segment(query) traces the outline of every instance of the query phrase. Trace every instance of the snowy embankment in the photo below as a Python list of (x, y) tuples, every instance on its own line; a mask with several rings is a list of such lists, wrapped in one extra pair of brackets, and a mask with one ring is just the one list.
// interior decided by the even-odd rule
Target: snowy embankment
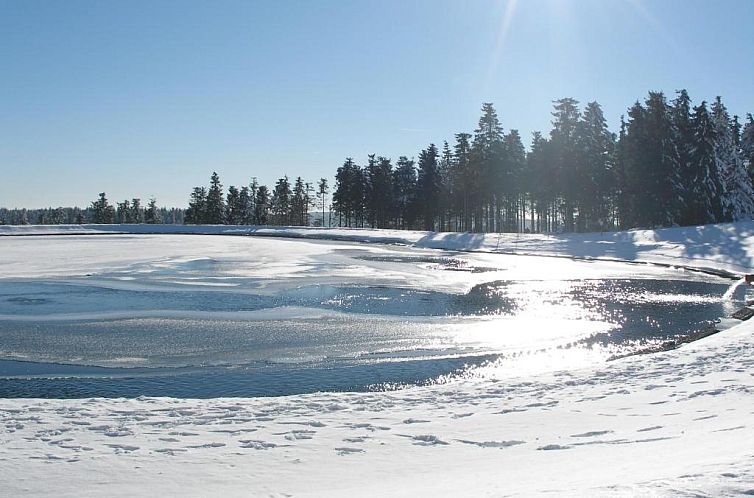
[[(673, 351), (630, 357), (591, 368), (499, 381), (470, 381), (382, 393), (326, 393), (275, 398), (191, 400), (161, 398), (64, 400), (0, 399), (0, 484), (5, 495), (108, 496), (156, 495), (232, 496), (492, 496), (553, 494), (574, 496), (657, 495), (729, 495), (754, 492), (754, 326), (746, 323)], [(201, 233), (248, 233), (401, 243), (413, 246), (642, 261), (746, 273), (754, 269), (754, 223), (691, 228), (564, 236), (509, 236), (360, 230), (191, 227)], [(69, 233), (132, 232), (143, 227), (89, 227), (56, 227)], [(49, 234), (47, 227), (0, 228), (0, 234)]]
[(679, 266), (737, 274), (754, 271), (754, 243), (750, 240), (754, 235), (754, 222), (735, 223), (651, 230), (577, 234), (489, 234), (448, 232), (442, 233), (417, 231), (338, 228), (247, 226), (204, 225), (100, 225), (0, 226), (0, 236), (45, 235), (86, 235), (123, 233), (134, 234), (193, 234), (286, 237), (371, 243), (401, 244), (419, 248), (482, 252), (495, 252), (624, 261), (637, 261)]

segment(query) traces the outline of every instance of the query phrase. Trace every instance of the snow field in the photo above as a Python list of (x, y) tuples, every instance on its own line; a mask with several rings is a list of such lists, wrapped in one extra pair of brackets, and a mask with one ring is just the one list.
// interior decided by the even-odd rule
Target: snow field
[[(754, 493), (754, 324), (746, 323), (669, 352), (623, 358), (597, 367), (520, 377), (503, 381), (465, 382), (380, 393), (324, 393), (276, 398), (194, 400), (163, 398), (60, 400), (0, 399), (0, 485), (7, 496), (131, 496), (135, 494), (203, 496), (518, 496), (544, 495), (569, 496), (730, 496)], [(743, 273), (751, 271), (754, 246), (750, 236), (754, 223), (686, 229), (564, 236), (479, 236), (467, 234), (399, 234), (412, 247), (437, 247), (657, 262)], [(31, 276), (69, 274), (78, 265), (47, 256), (29, 270)], [(0, 261), (0, 275), (21, 277), (23, 265), (11, 258)], [(94, 264), (111, 272), (129, 262), (110, 254)], [(26, 237), (0, 240), (2, 253), (23, 254), (23, 247), (12, 247)], [(393, 234), (374, 231), (357, 232), (356, 239), (391, 238)], [(218, 250), (234, 251), (227, 237), (217, 237)], [(290, 262), (288, 272), (274, 271), (293, 280), (299, 263)], [(146, 265), (156, 254), (140, 254)]]

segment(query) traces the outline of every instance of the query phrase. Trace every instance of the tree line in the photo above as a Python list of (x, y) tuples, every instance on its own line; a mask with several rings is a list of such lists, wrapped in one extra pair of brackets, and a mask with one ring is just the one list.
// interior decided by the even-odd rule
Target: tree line
[(528, 152), (515, 128), (505, 133), (493, 105), (485, 102), (475, 133), (457, 133), (452, 145), (445, 141), (440, 151), (433, 143), (419, 153), (417, 162), (402, 155), (394, 164), (389, 157), (370, 155), (362, 167), (348, 157), (337, 172), (332, 205), (340, 226), (423, 229), (441, 231), (504, 232), (589, 231), (702, 224), (750, 219), (754, 216), (754, 189), (751, 184), (754, 161), (754, 121), (750, 113), (744, 126), (736, 115), (731, 117), (719, 97), (709, 106), (705, 101), (693, 107), (687, 91), (681, 89), (671, 102), (660, 92), (651, 92), (643, 103), (637, 101), (628, 111), (617, 135), (609, 131), (600, 104), (591, 101), (581, 110), (577, 100), (568, 97), (554, 102), (552, 128), (547, 136), (535, 131)]
[(155, 198), (150, 199), (147, 206), (142, 206), (140, 197), (110, 205), (105, 193), (100, 193), (97, 199), (90, 204), (88, 208), (65, 207), (33, 209), (14, 209), (0, 208), (0, 224), (17, 225), (39, 224), (43, 225), (78, 224), (92, 223), (97, 224), (137, 224), (141, 223), (154, 224), (166, 223), (171, 224), (183, 224), (184, 214), (183, 209), (158, 207)]
[(401, 156), (396, 160), (372, 153), (362, 166), (349, 157), (337, 170), (330, 203), (328, 179), (322, 178), (314, 185), (298, 177), (292, 182), (285, 175), (270, 189), (253, 178), (248, 185), (229, 187), (226, 194), (217, 172), (212, 173), (208, 187), (198, 186), (191, 191), (187, 210), (158, 208), (153, 198), (145, 208), (137, 198), (110, 205), (104, 193), (86, 209), (66, 208), (27, 211), (0, 209), (0, 223), (164, 223), (303, 226), (310, 225), (485, 232), (516, 232), (589, 231), (701, 224), (753, 219), (754, 215), (754, 120), (749, 113), (744, 123), (729, 114), (720, 97), (694, 106), (686, 90), (679, 90), (671, 101), (661, 92), (650, 92), (643, 102), (636, 101), (621, 119), (619, 133), (609, 131), (600, 103), (591, 102), (580, 108), (578, 100), (565, 98), (554, 101), (551, 130), (546, 135), (536, 131), (527, 150), (517, 129), (504, 130), (493, 104), (485, 102), (475, 131), (456, 133), (452, 144), (445, 141), (439, 149), (434, 143), (419, 152), (417, 159)]
[(185, 213), (185, 224), (266, 225), (309, 226), (311, 221), (310, 211), (320, 205), (324, 216), (327, 194), (329, 190), (327, 180), (323, 178), (318, 182), (316, 191), (311, 183), (304, 182), (301, 177), (297, 177), (292, 185), (287, 176), (279, 178), (271, 192), (267, 186), (260, 185), (254, 177), (250, 183), (239, 188), (231, 184), (226, 195), (218, 174), (213, 171), (208, 187), (198, 186), (194, 188), (190, 196), (189, 205)]

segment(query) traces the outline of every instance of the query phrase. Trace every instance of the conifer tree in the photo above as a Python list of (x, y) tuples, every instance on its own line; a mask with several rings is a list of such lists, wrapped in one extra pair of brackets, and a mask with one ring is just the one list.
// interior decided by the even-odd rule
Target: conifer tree
[(413, 228), (416, 217), (415, 212), (417, 188), (417, 174), (414, 161), (409, 159), (405, 156), (400, 156), (398, 160), (392, 176), (393, 192), (393, 198), (396, 204), (395, 215), (396, 219), (395, 226), (404, 229)]
[(278, 225), (287, 225), (291, 224), (291, 200), (292, 194), (289, 180), (286, 175), (278, 180), (272, 193), (271, 206), (271, 210), (274, 217), (274, 223)]
[(97, 224), (111, 224), (115, 222), (115, 218), (116, 212), (114, 207), (110, 205), (106, 197), (106, 195), (103, 191), (99, 196), (98, 200), (94, 201), (91, 206), (92, 216), (92, 223)]
[(268, 188), (264, 185), (260, 185), (256, 190), (255, 202), (254, 203), (254, 219), (253, 223), (257, 225), (267, 225), (269, 221), (270, 196)]
[(224, 222), (228, 225), (237, 225), (241, 223), (243, 219), (243, 212), (241, 202), (240, 192), (238, 188), (233, 185), (229, 186), (225, 204), (225, 209)]
[(428, 148), (420, 152), (418, 164), (417, 191), (417, 199), (425, 230), (434, 230), (439, 212), (440, 178), (438, 172), (438, 152), (437, 148), (434, 144), (430, 144)]
[(223, 193), (223, 188), (217, 173), (213, 172), (211, 177), (209, 190), (207, 190), (206, 205), (206, 220), (203, 222), (210, 224), (223, 224), (225, 220), (225, 205)]
[(190, 224), (203, 224), (207, 223), (207, 191), (205, 187), (194, 187), (190, 197), (189, 204), (185, 217), (185, 223)]
[(131, 202), (130, 215), (131, 221), (129, 222), (139, 224), (144, 222), (144, 214), (143, 209), (141, 205), (141, 200), (138, 198), (133, 198)]
[(160, 210), (157, 206), (156, 202), (156, 198), (152, 197), (149, 202), (147, 208), (144, 213), (144, 222), (148, 224), (159, 224), (163, 223), (163, 219)]
[(322, 211), (322, 218), (321, 225), (322, 227), (329, 226), (329, 222), (326, 225), (325, 218), (326, 198), (329, 191), (327, 178), (320, 178), (317, 184), (317, 196), (320, 200)]
[(719, 95), (712, 106), (712, 123), (715, 131), (714, 135), (715, 141), (714, 149), (717, 172), (721, 186), (721, 196), (722, 218), (714, 221), (727, 221), (750, 220), (754, 215), (754, 188), (745, 168), (743, 158), (739, 150), (737, 132)]

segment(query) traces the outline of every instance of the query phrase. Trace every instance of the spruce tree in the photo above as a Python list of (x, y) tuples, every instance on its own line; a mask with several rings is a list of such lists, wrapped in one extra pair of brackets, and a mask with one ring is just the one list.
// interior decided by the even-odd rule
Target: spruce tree
[(395, 212), (396, 222), (396, 227), (404, 229), (413, 228), (416, 217), (415, 213), (417, 186), (417, 174), (414, 161), (409, 159), (405, 156), (400, 156), (398, 160), (392, 176), (393, 192), (393, 198), (396, 204)]
[(714, 129), (715, 144), (714, 146), (717, 174), (720, 180), (721, 190), (722, 219), (715, 221), (727, 221), (750, 220), (754, 215), (754, 189), (745, 167), (743, 157), (739, 150), (737, 132), (720, 97), (717, 97), (712, 106), (712, 121)]
[(149, 202), (147, 208), (144, 213), (144, 222), (148, 224), (161, 224), (163, 221), (160, 211), (156, 203), (156, 198), (152, 197)]
[(241, 223), (242, 219), (242, 213), (240, 196), (240, 192), (238, 188), (233, 185), (229, 186), (225, 204), (225, 208), (224, 223), (228, 225), (237, 225)]
[(254, 210), (253, 223), (256, 225), (267, 225), (269, 221), (269, 216), (270, 196), (268, 188), (265, 185), (261, 185), (256, 188), (256, 193), (254, 205)]
[(115, 221), (116, 212), (114, 207), (110, 205), (106, 198), (106, 194), (102, 192), (97, 200), (93, 202), (91, 206), (92, 216), (92, 223), (97, 224), (113, 224)]
[(329, 226), (329, 222), (326, 225), (325, 218), (326, 198), (329, 191), (327, 179), (321, 177), (317, 184), (317, 196), (320, 200), (322, 211), (322, 218), (321, 225), (322, 227)]
[(207, 191), (205, 187), (194, 187), (190, 197), (188, 209), (187, 209), (184, 220), (186, 224), (203, 224), (207, 223)]
[(418, 164), (417, 191), (417, 199), (419, 206), (419, 210), (423, 220), (423, 229), (430, 231), (435, 230), (437, 220), (439, 212), (440, 179), (438, 172), (438, 152), (437, 148), (434, 144), (430, 144), (428, 148), (420, 152)]
[(225, 205), (223, 193), (223, 188), (217, 173), (213, 171), (210, 182), (210, 186), (207, 192), (206, 203), (206, 218), (204, 222), (208, 224), (223, 224), (225, 220)]
[(291, 225), (291, 200), (292, 194), (289, 180), (286, 175), (278, 180), (272, 193), (271, 206), (272, 213), (274, 217), (273, 223), (279, 225)]

